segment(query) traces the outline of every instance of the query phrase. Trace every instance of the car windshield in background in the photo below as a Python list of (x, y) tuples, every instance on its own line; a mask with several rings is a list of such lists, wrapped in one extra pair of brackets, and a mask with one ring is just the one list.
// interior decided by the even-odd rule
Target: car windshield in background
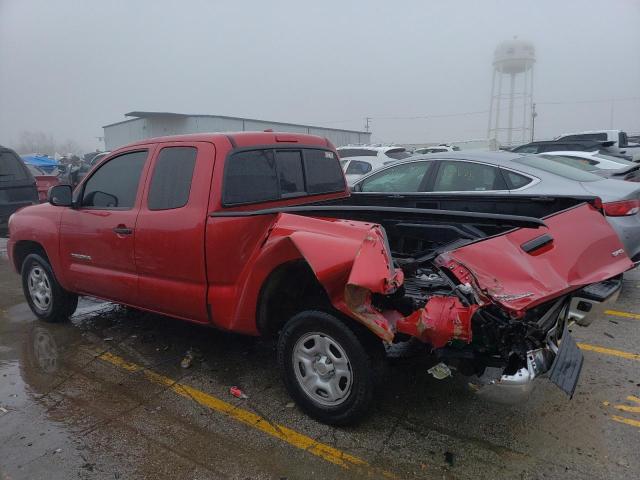
[(397, 160), (401, 160), (409, 157), (412, 155), (404, 148), (398, 148), (394, 149), (391, 149), (385, 152), (385, 155), (389, 157)]
[(576, 167), (569, 165), (562, 160), (550, 155), (525, 156), (512, 161), (515, 163), (519, 163), (530, 167), (535, 168), (573, 180), (583, 182), (589, 182), (602, 180), (602, 178), (594, 174)]
[(582, 134), (575, 134), (563, 136), (562, 135), (561, 140), (584, 140), (603, 141), (607, 141), (607, 133), (584, 133)]
[(338, 150), (338, 155), (341, 159), (350, 157), (359, 156), (368, 156), (377, 157), (377, 152), (376, 150), (356, 148), (346, 148)]

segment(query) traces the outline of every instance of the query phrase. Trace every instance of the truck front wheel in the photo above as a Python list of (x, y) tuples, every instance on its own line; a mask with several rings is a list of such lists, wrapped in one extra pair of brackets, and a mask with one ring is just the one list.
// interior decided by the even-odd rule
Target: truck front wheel
[(30, 254), (24, 259), (21, 270), (22, 282), (24, 294), (31, 309), (38, 318), (47, 322), (59, 322), (67, 320), (77, 309), (78, 296), (65, 290), (59, 285), (47, 260), (38, 254)]
[(369, 333), (358, 334), (333, 315), (318, 311), (304, 311), (294, 316), (285, 325), (278, 340), (278, 359), (287, 390), (302, 410), (314, 418), (324, 423), (336, 425), (351, 424), (361, 419), (367, 412), (373, 397), (376, 383), (376, 363), (380, 361), (383, 354), (382, 343), (374, 338), (372, 343), (361, 337)]

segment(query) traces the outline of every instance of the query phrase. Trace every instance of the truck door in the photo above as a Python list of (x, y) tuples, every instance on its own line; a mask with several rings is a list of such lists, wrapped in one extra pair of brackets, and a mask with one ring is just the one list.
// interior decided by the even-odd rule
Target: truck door
[(142, 186), (150, 150), (137, 148), (137, 150), (125, 152), (108, 160), (97, 168), (79, 189), (76, 208), (64, 209), (61, 219), (60, 236), (60, 252), (62, 264), (74, 291), (135, 305), (137, 294), (137, 277), (134, 255), (134, 241), (136, 233), (136, 220), (142, 196)]
[(215, 156), (214, 145), (204, 142), (173, 142), (161, 144), (153, 158), (143, 200), (138, 217), (135, 241), (135, 257), (139, 280), (139, 306), (157, 312), (197, 322), (208, 322), (206, 298), (207, 286), (204, 240), (208, 209), (208, 203)]

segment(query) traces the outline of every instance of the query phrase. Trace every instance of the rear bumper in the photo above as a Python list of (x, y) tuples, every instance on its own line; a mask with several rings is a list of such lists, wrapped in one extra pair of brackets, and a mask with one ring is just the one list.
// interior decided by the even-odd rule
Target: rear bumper
[[(568, 326), (573, 322), (583, 326), (589, 325), (597, 315), (618, 298), (622, 285), (621, 277), (590, 285), (572, 294), (568, 304), (558, 318), (547, 338), (547, 347), (527, 352), (527, 366), (507, 376), (498, 368), (487, 368), (482, 376), (471, 377), (469, 384), (470, 388), (484, 399), (500, 403), (513, 404), (526, 401), (540, 377), (546, 376), (570, 397), (572, 397), (578, 381), (582, 366), (582, 353), (568, 331)], [(563, 334), (554, 338), (555, 331)]]

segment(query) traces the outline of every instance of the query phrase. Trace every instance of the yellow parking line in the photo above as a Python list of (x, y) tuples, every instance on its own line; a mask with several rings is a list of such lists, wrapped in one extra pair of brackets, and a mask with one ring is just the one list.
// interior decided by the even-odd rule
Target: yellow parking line
[(613, 349), (582, 343), (577, 343), (578, 347), (583, 350), (589, 351), (593, 351), (599, 353), (607, 355), (615, 356), (627, 359), (632, 360), (640, 361), (640, 354), (632, 353)]
[(640, 314), (633, 313), (620, 311), (612, 310), (606, 310), (604, 313), (611, 316), (615, 316), (640, 320)]
[(616, 415), (612, 415), (611, 417), (614, 421), (625, 424), (640, 428), (640, 421), (635, 420), (622, 417)]
[(638, 406), (631, 406), (622, 404), (614, 405), (607, 401), (603, 401), (603, 405), (612, 407), (618, 410), (633, 413), (640, 413), (640, 398), (630, 395), (625, 398), (629, 401), (634, 402), (638, 404)]
[(381, 475), (388, 478), (397, 478), (393, 473), (376, 469), (364, 460), (323, 443), (317, 441), (307, 436), (282, 425), (274, 424), (254, 413), (235, 406), (216, 397), (162, 375), (158, 374), (139, 365), (131, 363), (116, 355), (106, 352), (96, 356), (102, 360), (129, 372), (142, 372), (146, 378), (155, 383), (166, 386), (177, 394), (194, 401), (203, 406), (220, 413), (307, 452), (346, 469), (362, 470), (366, 474), (370, 476), (374, 474)]

